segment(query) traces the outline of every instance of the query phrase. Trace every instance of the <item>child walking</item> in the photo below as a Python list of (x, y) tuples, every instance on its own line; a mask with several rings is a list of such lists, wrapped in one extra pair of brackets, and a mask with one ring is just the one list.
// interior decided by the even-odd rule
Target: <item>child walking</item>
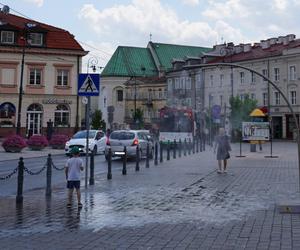
[(70, 153), (71, 153), (73, 157), (67, 160), (65, 167), (65, 172), (67, 181), (68, 195), (68, 201), (67, 206), (69, 209), (72, 205), (72, 197), (74, 188), (76, 189), (78, 205), (78, 209), (82, 207), (81, 199), (80, 186), (80, 171), (83, 171), (83, 163), (81, 159), (79, 157), (80, 152), (78, 147), (73, 147)]

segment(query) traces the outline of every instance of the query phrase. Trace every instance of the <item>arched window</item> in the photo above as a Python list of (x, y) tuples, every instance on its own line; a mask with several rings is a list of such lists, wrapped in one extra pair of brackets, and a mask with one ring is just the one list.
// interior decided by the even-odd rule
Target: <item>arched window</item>
[(0, 104), (0, 127), (13, 127), (15, 123), (15, 119), (16, 111), (15, 106), (11, 103), (7, 102)]
[(55, 126), (69, 126), (70, 111), (69, 110), (68, 106), (63, 104), (59, 104), (61, 105), (57, 105), (55, 112), (54, 122)]

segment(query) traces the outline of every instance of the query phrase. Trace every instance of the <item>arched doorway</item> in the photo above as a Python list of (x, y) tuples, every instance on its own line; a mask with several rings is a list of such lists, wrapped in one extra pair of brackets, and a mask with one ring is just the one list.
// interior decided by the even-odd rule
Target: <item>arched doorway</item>
[(32, 104), (28, 107), (27, 111), (26, 130), (27, 137), (35, 134), (41, 134), (42, 124), (43, 113), (43, 109), (41, 105), (39, 104)]

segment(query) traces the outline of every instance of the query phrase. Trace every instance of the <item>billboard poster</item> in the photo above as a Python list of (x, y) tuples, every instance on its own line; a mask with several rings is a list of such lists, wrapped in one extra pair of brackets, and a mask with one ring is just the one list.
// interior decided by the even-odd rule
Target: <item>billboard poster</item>
[(259, 140), (268, 141), (270, 137), (270, 127), (269, 122), (243, 122), (242, 125), (242, 136), (244, 141), (253, 140)]

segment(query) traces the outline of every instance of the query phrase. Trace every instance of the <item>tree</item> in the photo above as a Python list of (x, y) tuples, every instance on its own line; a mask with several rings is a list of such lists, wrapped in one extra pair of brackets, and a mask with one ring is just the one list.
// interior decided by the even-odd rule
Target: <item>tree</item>
[(132, 114), (134, 122), (135, 124), (133, 125), (139, 129), (143, 128), (144, 126), (144, 116), (143, 111), (139, 108), (137, 108), (135, 112), (133, 110), (133, 114)]
[(251, 119), (250, 114), (257, 106), (257, 100), (251, 99), (247, 93), (242, 101), (239, 96), (233, 97), (230, 98), (231, 113), (230, 118), (232, 129), (234, 139), (239, 139), (236, 137), (240, 137), (242, 122), (250, 121)]
[(102, 118), (102, 114), (101, 110), (95, 110), (95, 111), (92, 116), (92, 119), (91, 124), (93, 129), (97, 129), (97, 130), (99, 129), (105, 131), (106, 129), (106, 124), (104, 120)]

